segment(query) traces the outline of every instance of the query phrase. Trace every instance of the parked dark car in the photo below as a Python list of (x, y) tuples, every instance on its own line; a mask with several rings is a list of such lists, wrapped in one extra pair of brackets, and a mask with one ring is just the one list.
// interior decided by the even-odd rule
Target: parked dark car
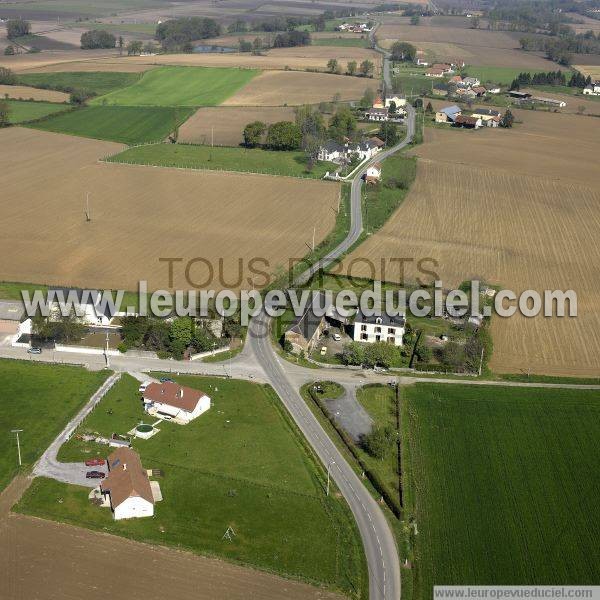
[(105, 477), (105, 473), (98, 471), (90, 471), (86, 473), (86, 478), (91, 479), (101, 479)]
[(166, 382), (174, 383), (174, 380), (170, 378), (164, 377), (159, 379), (160, 383), (168, 383)]

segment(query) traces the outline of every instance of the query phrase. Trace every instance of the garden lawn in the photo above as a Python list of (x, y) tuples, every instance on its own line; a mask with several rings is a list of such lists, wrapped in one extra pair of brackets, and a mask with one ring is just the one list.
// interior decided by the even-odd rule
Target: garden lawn
[(90, 372), (79, 367), (34, 363), (26, 361), (0, 360), (0, 389), (2, 390), (0, 402), (0, 490), (4, 489), (11, 479), (19, 472), (16, 441), (15, 435), (11, 433), (11, 429), (22, 429), (20, 436), (23, 467), (21, 471), (27, 471), (38, 459), (71, 418), (102, 384), (107, 379), (109, 372)]
[(415, 600), (431, 598), (434, 584), (536, 585), (597, 584), (600, 562), (600, 482), (598, 468), (600, 457), (600, 398), (599, 391), (458, 385), (418, 384), (403, 388), (403, 447), (404, 493), (407, 504), (407, 520), (413, 515), (419, 532), (414, 539)]
[(92, 106), (83, 108), (43, 120), (32, 125), (38, 129), (129, 144), (138, 144), (159, 141), (167, 137), (175, 128), (189, 117), (193, 111), (185, 108), (105, 106)]
[(34, 87), (63, 91), (68, 93), (74, 90), (85, 90), (97, 95), (107, 94), (112, 91), (132, 85), (141, 78), (141, 73), (116, 72), (51, 72), (47, 73), (31, 73), (18, 75), (19, 83)]
[[(167, 422), (159, 423), (160, 432), (148, 440), (134, 440), (133, 448), (140, 453), (144, 467), (163, 470), (164, 475), (159, 478), (164, 500), (156, 505), (155, 518), (114, 522), (109, 510), (94, 507), (87, 501), (87, 490), (46, 479), (37, 479), (17, 508), (21, 512), (92, 528), (147, 542), (174, 546), (204, 554), (215, 555), (307, 581), (321, 583), (349, 594), (358, 589), (357, 597), (366, 597), (368, 586), (360, 538), (347, 505), (335, 493), (328, 497), (324, 493), (325, 474), (306, 447), (303, 439), (269, 387), (230, 379), (183, 376), (174, 378), (180, 383), (204, 390), (212, 399), (211, 409), (190, 424), (182, 426)], [(142, 410), (137, 380), (124, 375), (76, 432), (93, 431), (106, 435), (113, 432), (124, 433), (143, 420), (153, 422)], [(60, 451), (61, 460), (80, 460), (97, 454), (106, 455), (107, 448), (72, 438)], [(222, 538), (228, 527), (232, 527), (236, 535), (231, 541)]]
[(145, 72), (139, 81), (129, 87), (115, 91), (90, 101), (96, 105), (145, 106), (182, 106), (193, 107), (218, 105), (249, 82), (260, 71), (249, 69), (197, 67), (164, 66)]
[(327, 171), (332, 171), (337, 168), (336, 164), (317, 161), (311, 171), (307, 171), (307, 159), (302, 151), (270, 151), (256, 148), (252, 149), (233, 147), (215, 147), (196, 145), (172, 144), (161, 144), (128, 149), (110, 158), (111, 162), (134, 164), (144, 164), (171, 167), (248, 172), (288, 176), (322, 178)]
[(9, 106), (9, 122), (12, 124), (18, 124), (42, 118), (60, 112), (69, 111), (71, 107), (66, 104), (42, 102), (11, 100), (4, 100)]

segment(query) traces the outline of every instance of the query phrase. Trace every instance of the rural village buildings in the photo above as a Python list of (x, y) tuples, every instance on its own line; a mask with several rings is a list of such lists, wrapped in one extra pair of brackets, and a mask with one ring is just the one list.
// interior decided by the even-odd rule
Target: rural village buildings
[(355, 318), (353, 329), (353, 337), (354, 341), (370, 343), (381, 342), (385, 342), (392, 343), (396, 346), (403, 346), (403, 336), (405, 332), (405, 317), (401, 315), (393, 317), (385, 314), (378, 316), (365, 316), (359, 311)]
[(147, 471), (143, 468), (139, 455), (133, 450), (129, 448), (119, 448), (108, 456), (108, 466), (109, 472), (107, 476), (100, 484), (99, 490), (102, 500), (102, 506), (111, 508), (115, 520), (153, 516), (155, 502), (162, 499), (158, 482), (150, 482)]
[(383, 141), (376, 137), (372, 137), (367, 140), (362, 141), (358, 143), (352, 143), (348, 142), (342, 145), (334, 140), (329, 140), (318, 149), (317, 160), (338, 163), (345, 161), (349, 162), (353, 158), (357, 158), (362, 161), (375, 155), (385, 145)]
[(467, 112), (470, 114), (463, 114), (461, 108), (456, 105), (452, 105), (444, 108), (437, 111), (435, 117), (435, 123), (445, 123), (466, 128), (472, 128), (477, 129), (483, 126), (492, 127), (496, 127), (500, 124), (501, 116), (501, 112), (487, 108), (476, 108)]
[(171, 382), (151, 383), (146, 386), (142, 385), (140, 389), (143, 398), (144, 408), (148, 414), (160, 418), (173, 421), (183, 425), (188, 423), (210, 409), (211, 403), (210, 397), (201, 391)]
[(600, 96), (600, 81), (595, 81), (583, 88), (583, 94), (588, 95)]

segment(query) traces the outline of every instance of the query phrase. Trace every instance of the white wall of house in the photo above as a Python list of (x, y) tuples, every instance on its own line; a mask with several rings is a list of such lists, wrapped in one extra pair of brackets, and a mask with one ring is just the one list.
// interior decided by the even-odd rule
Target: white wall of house
[(374, 343), (379, 341), (392, 343), (396, 346), (402, 346), (405, 328), (401, 326), (391, 326), (374, 323), (370, 323), (354, 322), (353, 337), (354, 341), (369, 343)]
[(154, 505), (145, 499), (137, 496), (133, 496), (128, 498), (116, 507), (113, 507), (113, 515), (115, 520), (134, 518), (149, 517), (154, 515)]

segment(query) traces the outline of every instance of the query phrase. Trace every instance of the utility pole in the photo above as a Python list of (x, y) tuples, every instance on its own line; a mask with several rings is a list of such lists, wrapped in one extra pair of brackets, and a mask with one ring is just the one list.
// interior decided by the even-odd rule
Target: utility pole
[(334, 462), (336, 461), (330, 460), (327, 466), (327, 478), (326, 495), (329, 496), (330, 488), (330, 470), (332, 465), (336, 463)]
[(12, 432), (10, 433), (16, 433), (17, 446), (18, 452), (18, 460), (19, 466), (22, 466), (21, 452), (20, 448), (20, 444), (19, 433), (24, 431), (21, 429), (15, 429), (10, 431)]
[(480, 362), (478, 373), (479, 376), (481, 376), (482, 372), (482, 366), (484, 354), (484, 348), (482, 348)]
[(109, 334), (107, 330), (106, 335), (105, 349), (105, 353), (106, 369), (110, 368), (110, 362), (109, 355), (108, 350), (109, 352)]
[(86, 193), (86, 212), (85, 210), (86, 216), (86, 221), (89, 222), (91, 221), (91, 216), (89, 204), (89, 195), (90, 195), (89, 191), (87, 192)]
[(312, 246), (312, 250), (314, 253), (315, 247), (315, 242), (316, 226), (314, 226), (313, 229)]

